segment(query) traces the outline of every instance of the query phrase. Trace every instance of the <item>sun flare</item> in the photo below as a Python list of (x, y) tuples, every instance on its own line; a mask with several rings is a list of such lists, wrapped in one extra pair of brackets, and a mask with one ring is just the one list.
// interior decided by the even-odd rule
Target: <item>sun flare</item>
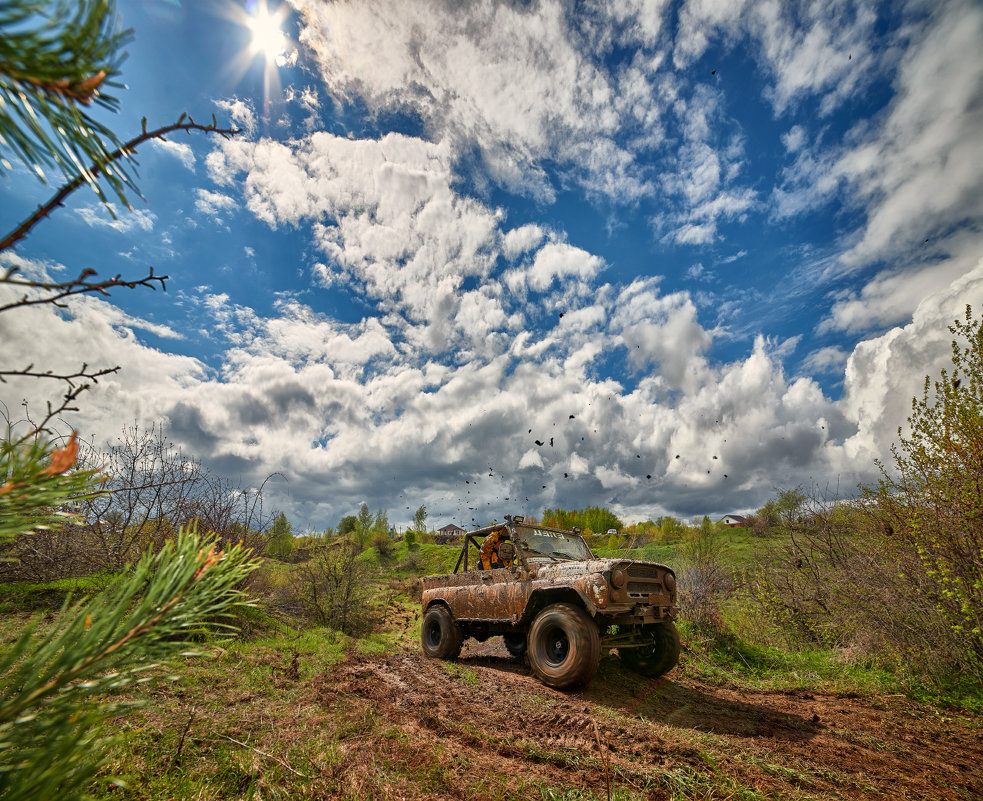
[(265, 3), (260, 3), (249, 17), (247, 21), (247, 26), (251, 33), (250, 49), (253, 55), (263, 54), (267, 62), (275, 62), (281, 66), (285, 56), (287, 45), (287, 39), (282, 29), (283, 15), (281, 9), (271, 14)]

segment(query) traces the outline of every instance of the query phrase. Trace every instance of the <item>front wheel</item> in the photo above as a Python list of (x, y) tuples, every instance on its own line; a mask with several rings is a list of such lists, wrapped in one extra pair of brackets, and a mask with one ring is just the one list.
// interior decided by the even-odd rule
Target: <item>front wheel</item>
[(594, 621), (579, 607), (566, 603), (557, 603), (543, 609), (534, 620), (527, 638), (528, 657), (532, 670), (545, 685), (560, 689), (568, 689), (586, 685), (597, 671), (600, 655), (600, 641), (598, 629)]
[(651, 644), (639, 647), (619, 649), (619, 655), (623, 663), (632, 671), (649, 678), (659, 677), (669, 672), (677, 664), (681, 649), (680, 637), (674, 623), (668, 622), (652, 626)]
[(462, 644), (462, 635), (460, 630), (449, 610), (445, 606), (437, 605), (431, 607), (425, 614), (422, 625), (421, 636), (423, 650), (427, 657), (451, 660), (456, 659), (460, 652)]

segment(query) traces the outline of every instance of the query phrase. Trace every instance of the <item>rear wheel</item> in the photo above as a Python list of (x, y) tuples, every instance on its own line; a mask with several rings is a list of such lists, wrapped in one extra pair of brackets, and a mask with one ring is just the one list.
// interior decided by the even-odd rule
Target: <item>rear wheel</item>
[(459, 628), (450, 612), (445, 606), (438, 605), (430, 607), (424, 616), (421, 633), (422, 647), (427, 657), (452, 660), (459, 655), (462, 644), (462, 635)]
[(538, 614), (530, 628), (527, 640), (529, 662), (533, 671), (544, 684), (560, 689), (574, 688), (587, 684), (596, 672), (600, 656), (600, 641), (598, 629), (593, 620), (579, 607), (566, 603), (558, 603), (547, 607)]
[(677, 665), (681, 649), (680, 637), (674, 624), (670, 622), (651, 626), (651, 644), (639, 647), (619, 649), (619, 655), (622, 661), (629, 669), (646, 677), (653, 678), (666, 674)]
[(525, 655), (527, 648), (526, 638), (524, 634), (505, 634), (503, 637), (505, 645), (510, 655), (516, 658), (520, 658)]

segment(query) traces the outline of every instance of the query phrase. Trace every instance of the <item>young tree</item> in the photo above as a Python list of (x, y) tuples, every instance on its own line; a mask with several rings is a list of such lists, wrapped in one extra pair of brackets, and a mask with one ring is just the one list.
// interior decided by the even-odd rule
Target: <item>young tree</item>
[(878, 487), (865, 493), (869, 508), (882, 520), (889, 537), (914, 554), (931, 583), (935, 608), (962, 644), (967, 663), (983, 683), (983, 321), (975, 319), (970, 306), (966, 307), (964, 322), (957, 320), (948, 328), (952, 336), (952, 372), (943, 369), (937, 381), (926, 376), (921, 398), (913, 398), (907, 437), (898, 429), (899, 444), (892, 447), (893, 471), (882, 466), (883, 477)]
[(388, 534), (390, 530), (390, 526), (387, 512), (382, 509), (378, 509), (373, 520), (372, 529), (374, 534)]
[(683, 564), (678, 578), (680, 587), (684, 588), (681, 593), (681, 602), (684, 608), (684, 614), (700, 628), (712, 631), (720, 628), (722, 621), (720, 608), (723, 594), (727, 588), (727, 573), (722, 564), (722, 544), (718, 530), (708, 516), (704, 516), (698, 529), (683, 544), (680, 550)]
[(371, 602), (371, 569), (368, 563), (359, 558), (360, 550), (352, 541), (343, 541), (317, 550), (310, 560), (299, 565), (289, 575), (282, 592), (288, 605), (317, 623), (356, 637), (370, 630), (376, 613)]
[(266, 553), (271, 556), (281, 558), (289, 556), (294, 549), (294, 539), (291, 526), (284, 513), (280, 512), (274, 518), (267, 537)]
[(414, 515), (414, 530), (421, 533), (426, 532), (426, 526), (427, 510), (425, 505), (421, 505), (416, 511)]
[(360, 548), (364, 549), (370, 541), (373, 533), (373, 528), (375, 520), (366, 503), (362, 503), (357, 516), (354, 532), (355, 539)]
[(358, 518), (354, 515), (346, 515), (340, 519), (337, 529), (338, 535), (344, 535), (352, 533), (356, 530), (358, 523)]

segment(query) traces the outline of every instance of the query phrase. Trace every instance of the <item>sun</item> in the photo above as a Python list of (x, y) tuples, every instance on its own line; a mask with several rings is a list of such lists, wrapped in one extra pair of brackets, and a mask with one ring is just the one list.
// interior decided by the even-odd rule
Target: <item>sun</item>
[(279, 67), (285, 63), (287, 46), (287, 39), (282, 29), (283, 19), (283, 9), (278, 9), (275, 13), (270, 12), (265, 2), (259, 2), (248, 16), (246, 25), (251, 34), (250, 50), (253, 55), (263, 54), (267, 63), (276, 63)]

